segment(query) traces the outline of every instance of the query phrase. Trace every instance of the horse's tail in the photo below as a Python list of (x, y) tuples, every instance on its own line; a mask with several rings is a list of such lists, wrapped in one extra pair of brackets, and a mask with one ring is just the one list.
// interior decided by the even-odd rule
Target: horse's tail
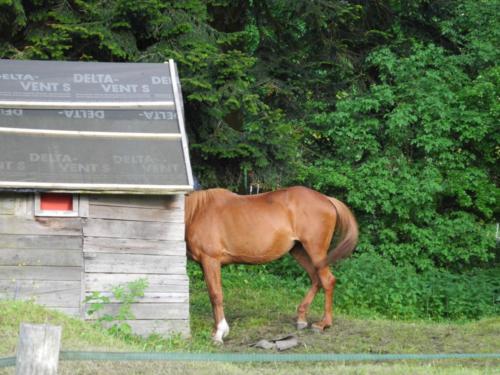
[(336, 247), (332, 250), (330, 250), (325, 261), (325, 266), (336, 262), (339, 260), (348, 256), (353, 252), (358, 240), (358, 224), (351, 210), (342, 202), (332, 197), (327, 197), (331, 202), (335, 208), (337, 213), (336, 234), (340, 235), (340, 237)]

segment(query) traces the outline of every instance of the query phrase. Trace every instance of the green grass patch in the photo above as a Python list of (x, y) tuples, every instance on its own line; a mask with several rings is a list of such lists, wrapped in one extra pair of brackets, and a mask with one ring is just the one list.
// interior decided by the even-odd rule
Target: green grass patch
[[(310, 330), (295, 331), (295, 313), (296, 307), (309, 287), (301, 280), (293, 280), (266, 273), (266, 268), (242, 266), (232, 266), (223, 269), (224, 302), (226, 317), (231, 327), (231, 332), (223, 346), (212, 345), (211, 334), (213, 324), (211, 307), (203, 277), (198, 265), (189, 263), (191, 298), (191, 326), (192, 336), (189, 340), (178, 337), (165, 338), (155, 335), (145, 338), (123, 334), (113, 334), (98, 325), (72, 318), (60, 313), (48, 310), (31, 302), (0, 301), (0, 356), (14, 355), (20, 322), (59, 324), (63, 326), (62, 350), (131, 351), (234, 352), (263, 352), (248, 345), (262, 338), (269, 339), (291, 333), (298, 334), (300, 344), (289, 352), (302, 353), (462, 353), (474, 352), (483, 353), (500, 352), (500, 316), (473, 321), (433, 321), (428, 319), (398, 320), (388, 319), (368, 309), (353, 312), (352, 306), (344, 307), (338, 295), (335, 307), (334, 325), (322, 334), (315, 333)], [(409, 361), (394, 363), (340, 363), (266, 364), (126, 362), (122, 363), (102, 362), (61, 362), (61, 374), (171, 374), (179, 373), (214, 374), (300, 374), (313, 371), (317, 374), (331, 373), (333, 368), (338, 374), (396, 374), (403, 373), (426, 374), (465, 374), (494, 373), (499, 370), (500, 361), (488, 360), (462, 360), (458, 361)], [(320, 292), (311, 308), (309, 323), (320, 319), (323, 311), (323, 296)], [(0, 374), (8, 374), (10, 370), (0, 370)]]
[[(252, 351), (247, 345), (262, 338), (271, 338), (290, 333), (298, 334), (302, 345), (292, 350), (298, 352), (365, 353), (429, 353), (500, 352), (500, 317), (492, 317), (474, 321), (461, 320), (461, 321), (421, 319), (393, 320), (369, 309), (352, 310), (352, 306), (342, 306), (342, 302), (335, 302), (334, 325), (322, 334), (317, 334), (309, 330), (295, 331), (296, 308), (309, 287), (301, 280), (293, 280), (266, 273), (265, 269), (251, 266), (231, 266), (223, 269), (224, 302), (226, 317), (231, 327), (231, 332), (220, 351)], [(189, 267), (191, 284), (191, 314), (194, 341), (210, 336), (213, 323), (210, 303), (201, 272), (196, 264), (191, 263)], [(309, 323), (322, 318), (324, 298), (320, 292), (311, 307)]]
[(139, 347), (126, 342), (120, 338), (113, 335), (99, 326), (78, 319), (72, 318), (62, 313), (56, 311), (45, 309), (44, 307), (28, 301), (0, 301), (0, 355), (10, 355), (14, 353), (17, 342), (18, 333), (21, 322), (60, 325), (63, 327), (62, 338), (62, 346), (63, 350), (101, 350), (104, 348), (112, 348), (116, 351), (120, 351), (139, 350)]

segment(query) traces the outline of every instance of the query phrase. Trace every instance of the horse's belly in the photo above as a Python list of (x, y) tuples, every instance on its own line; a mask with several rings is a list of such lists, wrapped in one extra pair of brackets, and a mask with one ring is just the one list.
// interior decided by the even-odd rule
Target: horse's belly
[(266, 263), (275, 260), (279, 258), (291, 250), (295, 243), (292, 232), (284, 231), (264, 234), (254, 230), (249, 230), (237, 238), (233, 238), (224, 245), (224, 263), (232, 263), (232, 262), (253, 264)]

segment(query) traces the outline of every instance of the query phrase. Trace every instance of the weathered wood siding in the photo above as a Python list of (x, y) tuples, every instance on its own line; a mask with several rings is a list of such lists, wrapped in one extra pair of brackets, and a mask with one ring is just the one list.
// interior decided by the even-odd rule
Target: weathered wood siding
[(81, 289), (83, 264), (82, 243), (82, 221), (78, 218), (34, 218), (33, 213), (33, 194), (0, 193), (0, 299), (31, 299), (50, 308), (56, 309), (72, 315), (80, 316)]
[[(33, 194), (0, 193), (0, 299), (31, 299), (48, 307), (87, 319), (94, 319), (98, 316), (87, 316), (88, 307), (83, 303), (85, 296), (95, 291), (111, 297), (111, 291), (114, 286), (146, 277), (149, 284), (144, 297), (133, 304), (132, 309), (136, 319), (128, 322), (138, 334), (158, 333), (163, 334), (178, 333), (189, 336), (189, 284), (186, 272), (186, 261), (184, 235), (184, 199), (183, 195), (169, 196), (110, 196), (100, 195), (80, 196), (80, 218), (36, 218), (33, 214)], [(116, 300), (101, 313), (113, 313), (119, 308)]]
[[(180, 333), (185, 336), (189, 336), (189, 286), (186, 271), (186, 252), (184, 238), (184, 196), (149, 197), (89, 196), (88, 203), (88, 217), (84, 219), (83, 230), (84, 278), (85, 295), (96, 291), (111, 297), (111, 290), (113, 286), (146, 277), (149, 284), (144, 297), (131, 307), (136, 319), (128, 322), (136, 332), (141, 334), (155, 332), (161, 334)], [(115, 313), (119, 305), (114, 303), (105, 307), (102, 313)], [(84, 316), (88, 319), (94, 319), (98, 316)]]

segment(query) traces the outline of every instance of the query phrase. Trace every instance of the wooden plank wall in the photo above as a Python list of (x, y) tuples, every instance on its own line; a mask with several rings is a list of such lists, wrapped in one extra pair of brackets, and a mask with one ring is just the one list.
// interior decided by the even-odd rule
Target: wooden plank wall
[[(159, 333), (164, 334), (179, 333), (184, 336), (189, 336), (189, 285), (186, 270), (186, 255), (184, 237), (184, 199), (183, 195), (157, 197), (107, 196), (88, 196), (87, 216), (83, 222), (84, 291), (86, 295), (95, 291), (111, 296), (110, 292), (113, 286), (143, 278), (148, 279), (149, 285), (144, 297), (131, 307), (136, 319), (128, 322), (137, 334)], [(102, 313), (113, 313), (119, 308), (118, 304), (110, 304)], [(97, 317), (85, 315), (86, 319), (93, 319)]]
[(83, 259), (82, 254), (82, 233), (83, 229), (81, 219), (77, 218), (34, 218), (33, 213), (33, 194), (0, 193), (0, 299), (31, 299), (50, 308), (56, 309), (72, 315), (80, 315), (81, 288)]
[[(138, 334), (158, 333), (163, 334), (178, 333), (189, 337), (189, 285), (186, 269), (184, 233), (184, 199), (183, 195), (158, 197), (130, 196), (80, 196), (80, 218), (35, 218), (33, 214), (33, 194), (0, 193), (0, 299), (31, 299), (50, 308), (87, 319), (96, 319), (86, 314), (88, 307), (83, 304), (84, 297), (94, 291), (110, 296), (113, 286), (146, 277), (149, 284), (144, 297), (131, 307), (136, 319), (128, 322)], [(116, 300), (102, 312), (111, 314), (119, 308)]]

